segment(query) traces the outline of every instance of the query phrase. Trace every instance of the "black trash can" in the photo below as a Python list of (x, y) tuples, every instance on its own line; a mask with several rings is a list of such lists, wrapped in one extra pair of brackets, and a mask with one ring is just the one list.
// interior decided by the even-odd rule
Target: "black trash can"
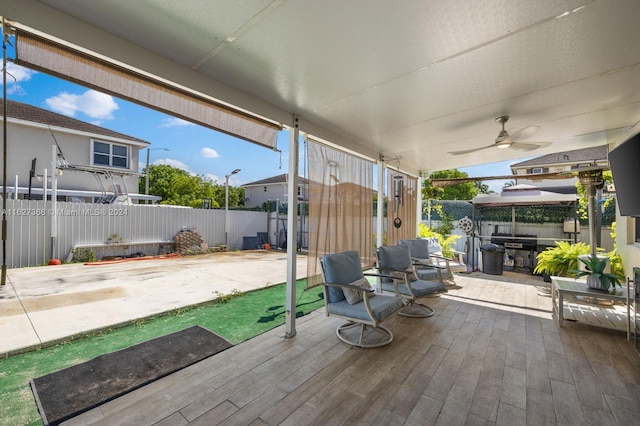
[(483, 273), (495, 275), (503, 275), (503, 269), (504, 247), (495, 244), (489, 243), (487, 244), (483, 244), (480, 248), (482, 255)]

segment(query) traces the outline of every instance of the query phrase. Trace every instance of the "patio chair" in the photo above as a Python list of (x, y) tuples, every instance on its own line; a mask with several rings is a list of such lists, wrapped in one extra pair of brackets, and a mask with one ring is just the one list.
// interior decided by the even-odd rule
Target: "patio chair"
[(405, 246), (409, 248), (409, 251), (414, 264), (414, 268), (418, 279), (430, 281), (436, 280), (445, 284), (443, 274), (449, 272), (446, 266), (433, 261), (429, 251), (429, 242), (425, 239), (412, 239), (410, 240), (402, 240), (398, 241), (398, 246)]
[(383, 275), (389, 274), (395, 278), (390, 282), (382, 279), (381, 286), (383, 291), (392, 292), (405, 299), (407, 303), (399, 315), (414, 317), (431, 317), (435, 312), (431, 307), (417, 302), (418, 298), (435, 295), (446, 291), (443, 283), (439, 282), (423, 280), (411, 277), (415, 272), (414, 265), (408, 247), (404, 246), (382, 246), (377, 249), (378, 267)]
[(359, 253), (355, 251), (324, 255), (320, 258), (324, 280), (323, 284), (326, 315), (339, 317), (348, 320), (336, 329), (336, 336), (342, 341), (353, 346), (365, 348), (374, 348), (389, 344), (394, 339), (391, 331), (380, 324), (395, 313), (404, 308), (404, 300), (400, 297), (376, 294), (367, 281), (362, 269)]
[(424, 239), (428, 242), (428, 247), (429, 255), (433, 263), (441, 266), (445, 266), (446, 271), (443, 271), (443, 275), (444, 279), (453, 281), (454, 277), (453, 272), (467, 272), (467, 266), (464, 257), (467, 253), (454, 250), (448, 250), (447, 253), (451, 253), (455, 256), (454, 258), (448, 257), (443, 254), (442, 248), (437, 237), (432, 237)]

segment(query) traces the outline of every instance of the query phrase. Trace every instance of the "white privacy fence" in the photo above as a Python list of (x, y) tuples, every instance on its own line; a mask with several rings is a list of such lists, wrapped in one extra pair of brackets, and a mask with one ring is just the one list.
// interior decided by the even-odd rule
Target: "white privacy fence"
[[(148, 250), (150, 245), (162, 242), (171, 242), (178, 231), (190, 229), (198, 231), (209, 246), (225, 244), (225, 210), (190, 209), (172, 206), (150, 205), (115, 205), (56, 202), (55, 211), (51, 201), (21, 200), (7, 199), (6, 204), (7, 226), (6, 261), (9, 268), (43, 264), (52, 258), (52, 251), (55, 258), (66, 259), (74, 247), (91, 247), (108, 246), (108, 242), (120, 241), (119, 249), (131, 253)], [(230, 210), (229, 215), (229, 226), (228, 245), (230, 249), (242, 248), (243, 236), (254, 236), (259, 232), (266, 232), (268, 224), (267, 213)]]

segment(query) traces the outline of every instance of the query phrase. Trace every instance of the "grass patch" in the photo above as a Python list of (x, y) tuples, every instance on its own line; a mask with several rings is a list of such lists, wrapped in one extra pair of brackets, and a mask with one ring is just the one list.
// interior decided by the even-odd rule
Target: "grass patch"
[[(200, 325), (218, 334), (235, 345), (283, 324), (285, 320), (285, 285), (281, 284), (267, 288), (244, 293), (234, 292), (221, 298), (217, 301), (193, 307), (178, 309), (156, 317), (136, 321), (130, 325), (115, 329), (109, 329), (42, 349), (13, 356), (0, 360), (0, 400), (3, 401), (0, 407), (0, 425), (42, 425), (42, 421), (37, 409), (29, 384), (32, 379), (93, 358), (100, 355), (118, 350), (157, 337), (172, 333), (194, 325)], [(296, 317), (303, 316), (323, 306), (322, 290), (319, 286), (306, 291), (306, 280), (297, 280), (297, 290)]]

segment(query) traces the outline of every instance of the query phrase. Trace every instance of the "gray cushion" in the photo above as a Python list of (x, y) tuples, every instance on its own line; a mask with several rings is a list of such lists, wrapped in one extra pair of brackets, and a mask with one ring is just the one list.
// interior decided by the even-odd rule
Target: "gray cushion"
[(404, 246), (383, 246), (378, 248), (378, 257), (379, 265), (382, 270), (396, 270), (403, 271), (412, 268), (412, 261), (408, 246)]
[[(348, 251), (346, 252), (331, 254), (327, 254), (322, 257), (322, 262), (324, 278), (325, 282), (331, 284), (346, 284), (354, 282), (364, 277), (358, 251)], [(344, 293), (342, 289), (338, 287), (328, 287), (328, 303), (334, 303), (339, 302), (345, 299)]]
[[(435, 280), (439, 279), (438, 273), (437, 269), (433, 268), (426, 268), (418, 267), (417, 270), (418, 276), (420, 280)], [(441, 273), (443, 277), (447, 274), (447, 270), (442, 270)]]
[[(368, 299), (376, 320), (380, 322), (400, 309), (404, 306), (402, 300), (396, 297), (383, 295), (377, 295), (376, 297)], [(328, 304), (327, 307), (329, 314), (346, 316), (367, 321), (371, 320), (366, 310), (364, 301), (351, 306), (345, 299), (344, 301)]]
[(425, 239), (416, 239), (412, 240), (400, 240), (397, 245), (409, 247), (410, 254), (412, 258), (423, 259), (429, 259), (429, 241)]
[[(439, 282), (431, 281), (417, 280), (410, 283), (411, 287), (416, 295), (416, 297), (421, 297), (440, 292), (446, 290), (443, 284)], [(410, 296), (409, 290), (406, 284), (400, 283), (398, 286), (398, 290), (401, 294), (406, 296)], [(386, 283), (381, 283), (381, 286), (384, 291), (395, 292), (395, 288), (394, 284)]]
[[(361, 290), (346, 288), (342, 288), (345, 297), (347, 302), (352, 305), (357, 303), (363, 300), (363, 293)], [(350, 284), (366, 290), (371, 290), (372, 288), (370, 284), (366, 278), (362, 278)], [(370, 296), (371, 297), (375, 295), (375, 293), (371, 293)]]

